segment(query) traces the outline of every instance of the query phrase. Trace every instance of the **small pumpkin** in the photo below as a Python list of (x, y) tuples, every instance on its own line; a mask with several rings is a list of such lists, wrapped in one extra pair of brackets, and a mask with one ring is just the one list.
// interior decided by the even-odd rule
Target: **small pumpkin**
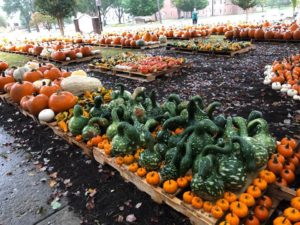
[(271, 208), (273, 203), (272, 204), (272, 200), (269, 196), (265, 195), (261, 197), (258, 203), (260, 205), (262, 205), (269, 209)]
[(194, 208), (198, 209), (202, 208), (203, 204), (203, 200), (199, 197), (196, 196), (192, 198), (192, 202), (191, 203)]
[(137, 173), (138, 176), (140, 177), (144, 177), (147, 173), (146, 169), (141, 167), (142, 168), (138, 168)]
[(159, 172), (153, 171), (149, 172), (146, 176), (146, 179), (147, 183), (154, 186), (158, 185), (160, 181), (160, 177), (158, 173)]
[(259, 205), (257, 206), (256, 206), (254, 210), (254, 214), (261, 222), (265, 221), (268, 217), (269, 213), (268, 209), (264, 206), (263, 205)]
[(230, 208), (230, 210), (240, 218), (243, 218), (247, 216), (249, 211), (247, 205), (245, 203), (238, 201), (234, 201), (236, 202), (231, 203)]
[(278, 160), (276, 155), (270, 159), (269, 160), (267, 165), (269, 170), (276, 174), (280, 174), (280, 173), (283, 169), (283, 164)]
[(287, 217), (281, 216), (278, 217), (274, 219), (276, 220), (273, 221), (273, 225), (292, 225), (290, 221), (290, 220), (287, 219)]
[(193, 197), (195, 197), (195, 195), (190, 191), (186, 191), (185, 193), (184, 191), (183, 197), (183, 201), (188, 204), (191, 204)]
[(178, 190), (178, 186), (176, 181), (171, 179), (172, 180), (168, 180), (163, 183), (163, 188), (166, 193), (173, 194)]
[(264, 189), (265, 191), (268, 185), (267, 182), (263, 179), (259, 178), (257, 178), (253, 180), (253, 185), (257, 186), (259, 189), (263, 191)]
[(32, 83), (43, 78), (43, 74), (40, 71), (36, 70), (30, 70), (32, 71), (28, 71), (24, 73), (23, 78), (24, 81), (27, 81)]
[(228, 210), (229, 206), (229, 202), (225, 199), (219, 199), (216, 203), (216, 205), (220, 207), (224, 212)]
[(295, 197), (293, 198), (292, 198), (291, 202), (291, 206), (298, 210), (300, 210), (300, 197)]
[(60, 51), (55, 51), (51, 53), (51, 58), (58, 61), (65, 61), (66, 59), (66, 54), (64, 52)]
[(223, 211), (219, 206), (216, 205), (212, 207), (211, 212), (212, 216), (217, 219), (220, 219), (223, 215), (224, 214)]
[(139, 167), (137, 162), (135, 162), (131, 164), (128, 166), (129, 171), (135, 173), (138, 169)]
[(229, 213), (225, 216), (225, 220), (231, 225), (239, 225), (240, 221), (239, 217), (233, 213)]
[(205, 201), (203, 204), (203, 210), (206, 212), (210, 213), (213, 206), (213, 204), (209, 201)]
[[(85, 46), (81, 48), (80, 51), (84, 57), (90, 56), (92, 54), (91, 49), (89, 46)], [(112, 44), (110, 43), (112, 42), (108, 43), (108, 44)], [(110, 41), (112, 41), (111, 38)]]
[(286, 137), (282, 138), (282, 139), (280, 143), (283, 145), (285, 145), (289, 144), (289, 146), (291, 146), (293, 150), (296, 146), (297, 145), (297, 141), (294, 139), (289, 137)]
[(239, 201), (244, 203), (245, 204), (249, 207), (251, 207), (255, 205), (255, 200), (253, 196), (248, 193), (242, 193), (239, 198)]
[(4, 91), (4, 86), (9, 83), (15, 82), (14, 78), (12, 78), (14, 77), (10, 75), (6, 75), (3, 71), (0, 76), (0, 91)]
[(260, 222), (255, 216), (251, 215), (246, 219), (245, 224), (246, 225), (260, 225)]
[(237, 200), (237, 198), (236, 194), (235, 194), (232, 192), (225, 192), (224, 195), (224, 199), (225, 199), (230, 203), (231, 203)]
[(276, 177), (274, 173), (270, 171), (266, 170), (262, 170), (261, 172), (260, 170), (259, 177), (263, 179), (269, 184), (276, 182)]
[(4, 61), (0, 61), (0, 72), (5, 71), (7, 68), (8, 70), (9, 65), (5, 62)]
[(260, 197), (262, 193), (261, 191), (258, 187), (254, 185), (250, 185), (247, 189), (247, 193), (251, 195), (255, 198), (259, 198)]
[(188, 181), (185, 177), (181, 177), (176, 180), (178, 187), (183, 189), (184, 188), (188, 185)]
[(293, 154), (293, 148), (288, 144), (280, 144), (279, 146), (278, 144), (277, 150), (279, 153), (280, 154), (287, 158), (291, 157)]
[(38, 116), (39, 121), (47, 122), (51, 122), (54, 119), (55, 115), (54, 111), (50, 109), (45, 109), (41, 111)]
[(292, 207), (288, 207), (290, 208), (286, 208), (283, 213), (285, 217), (287, 217), (288, 220), (292, 222), (299, 222), (300, 220), (300, 214), (299, 210), (296, 209)]
[(134, 156), (130, 154), (126, 155), (124, 157), (124, 162), (127, 166), (128, 165), (132, 163), (133, 163), (134, 160)]
[(25, 96), (21, 99), (26, 98), (26, 101), (23, 103), (26, 104), (26, 109), (33, 115), (37, 116), (40, 112), (48, 107), (48, 103), (49, 99), (48, 96), (47, 96), (43, 94), (40, 94), (36, 96), (29, 96), (29, 98), (26, 97), (28, 96)]
[(282, 178), (286, 180), (288, 184), (289, 184), (293, 183), (295, 179), (295, 175), (293, 171), (290, 169), (284, 169), (280, 174)]
[(53, 94), (57, 92), (57, 91), (61, 89), (60, 88), (59, 86), (54, 84), (53, 86), (50, 81), (49, 85), (46, 85), (46, 84), (41, 87), (39, 91), (40, 94), (44, 94), (49, 97)]

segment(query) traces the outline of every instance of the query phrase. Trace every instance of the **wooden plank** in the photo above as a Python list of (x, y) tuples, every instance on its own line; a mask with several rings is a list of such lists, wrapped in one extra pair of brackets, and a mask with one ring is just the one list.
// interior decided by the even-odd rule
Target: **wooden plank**
[(38, 60), (44, 62), (53, 62), (58, 63), (62, 65), (67, 65), (75, 63), (80, 63), (90, 61), (94, 59), (102, 57), (101, 56), (101, 54), (98, 54), (90, 56), (86, 57), (80, 58), (73, 60), (67, 61), (63, 61), (53, 60), (55, 59), (39, 56), (37, 58)]
[(102, 164), (107, 164), (117, 170), (123, 178), (132, 183), (140, 190), (147, 193), (154, 201), (160, 204), (164, 202), (165, 203), (170, 206), (177, 211), (188, 217), (190, 219), (192, 224), (197, 225), (211, 225), (217, 222), (210, 214), (203, 212), (203, 210), (197, 210), (189, 206), (184, 203), (180, 199), (173, 195), (166, 194), (161, 187), (154, 187), (150, 185), (143, 179), (139, 177), (135, 174), (130, 172), (125, 166), (120, 166), (115, 163), (115, 159), (105, 155), (104, 151), (94, 147), (93, 152), (95, 160)]
[(283, 185), (276, 184), (272, 184), (269, 188), (270, 193), (274, 196), (278, 196), (278, 198), (289, 200), (296, 196), (296, 191), (287, 187), (281, 186)]

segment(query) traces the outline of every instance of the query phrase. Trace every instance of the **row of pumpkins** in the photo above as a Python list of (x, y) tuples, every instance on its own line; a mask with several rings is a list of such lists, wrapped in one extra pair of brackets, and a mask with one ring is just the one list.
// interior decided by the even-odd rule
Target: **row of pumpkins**
[(43, 64), (33, 61), (27, 63), (25, 66), (17, 68), (8, 68), (7, 63), (3, 62), (0, 63), (0, 69), (2, 70), (2, 74), (0, 77), (0, 92), (7, 92), (14, 103), (20, 104), (22, 108), (29, 112), (33, 115), (38, 116), (41, 121), (47, 122), (52, 120), (56, 113), (65, 111), (73, 107), (77, 101), (77, 96), (87, 91), (95, 91), (102, 87), (100, 80), (96, 78), (88, 77), (84, 71), (80, 70), (71, 72), (59, 69), (50, 63)]

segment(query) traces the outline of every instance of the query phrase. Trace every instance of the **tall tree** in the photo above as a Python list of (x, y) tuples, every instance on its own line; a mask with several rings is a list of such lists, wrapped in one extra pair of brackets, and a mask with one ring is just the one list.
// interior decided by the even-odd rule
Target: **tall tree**
[(5, 2), (4, 0), (3, 10), (9, 15), (18, 12), (20, 13), (20, 19), (25, 26), (28, 30), (30, 33), (30, 24), (31, 16), (33, 8), (33, 0), (6, 0)]
[(246, 21), (248, 21), (248, 9), (249, 9), (257, 5), (258, 4), (258, 0), (232, 0), (232, 2), (233, 4), (238, 6), (244, 10), (246, 14)]
[(199, 10), (204, 9), (207, 5), (208, 7), (208, 0), (172, 0), (172, 2), (176, 7), (182, 11), (187, 12), (192, 12), (194, 9)]
[(64, 18), (71, 16), (74, 12), (74, 10), (75, 0), (34, 0), (34, 4), (36, 8), (36, 10), (42, 13), (53, 17), (57, 19), (58, 24), (61, 34), (64, 35)]
[(125, 5), (125, 4), (124, 0), (115, 0), (113, 4), (112, 5), (113, 9), (114, 8), (115, 13), (118, 18), (118, 23), (121, 24), (122, 20), (125, 10), (124, 11)]
[(291, 0), (293, 12), (293, 15), (295, 15), (295, 11), (297, 6), (298, 6), (299, 2), (299, 0)]
[(39, 12), (34, 12), (31, 17), (31, 24), (36, 26), (38, 30), (39, 25), (43, 25), (43, 27), (49, 31), (51, 30), (52, 24), (56, 23), (55, 22), (55, 19), (52, 17), (48, 15), (45, 15)]
[(0, 27), (2, 27), (6, 28), (7, 27), (7, 23), (5, 18), (1, 15), (0, 16)]
[[(157, 2), (156, 0), (146, 0), (148, 1), (142, 0), (124, 0), (124, 4), (126, 12), (134, 16), (149, 16), (154, 14), (158, 11)], [(160, 0), (160, 6), (159, 4), (160, 10), (163, 6), (163, 0)]]

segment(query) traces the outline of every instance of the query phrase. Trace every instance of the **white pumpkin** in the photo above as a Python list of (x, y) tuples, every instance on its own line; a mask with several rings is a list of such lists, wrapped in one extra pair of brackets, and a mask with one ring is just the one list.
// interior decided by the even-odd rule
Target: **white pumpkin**
[(24, 67), (26, 67), (30, 70), (34, 70), (33, 69), (37, 70), (39, 67), (39, 62), (35, 61), (30, 61), (26, 63)]
[(80, 52), (76, 53), (76, 55), (77, 58), (82, 58), (83, 56), (84, 55)]
[(281, 83), (279, 82), (276, 82), (272, 83), (272, 89), (275, 90), (280, 90), (281, 88)]
[(54, 111), (51, 109), (45, 109), (41, 111), (38, 116), (39, 121), (44, 122), (50, 122), (54, 119), (55, 115)]
[(23, 77), (24, 73), (25, 73), (30, 70), (29, 68), (25, 67), (18, 67), (15, 71), (14, 69), (13, 75), (14, 79), (18, 81), (19, 80), (23, 80)]
[(287, 95), (293, 97), (295, 95), (297, 95), (298, 91), (297, 91), (293, 89), (289, 89), (287, 92)]
[(95, 91), (99, 90), (102, 86), (102, 84), (100, 80), (96, 78), (91, 77), (79, 76), (71, 76), (62, 80), (61, 85), (62, 89), (66, 91), (68, 91), (74, 94), (75, 95), (79, 95), (83, 94), (87, 91)]
[(33, 83), (34, 88), (37, 90), (38, 90), (44, 85), (50, 85), (51, 81), (50, 79), (44, 79), (36, 81)]
[(300, 100), (300, 95), (294, 95), (293, 98), (295, 100)]
[(270, 84), (272, 83), (270, 82), (272, 82), (270, 78), (267, 77), (265, 78), (263, 83), (267, 85)]

